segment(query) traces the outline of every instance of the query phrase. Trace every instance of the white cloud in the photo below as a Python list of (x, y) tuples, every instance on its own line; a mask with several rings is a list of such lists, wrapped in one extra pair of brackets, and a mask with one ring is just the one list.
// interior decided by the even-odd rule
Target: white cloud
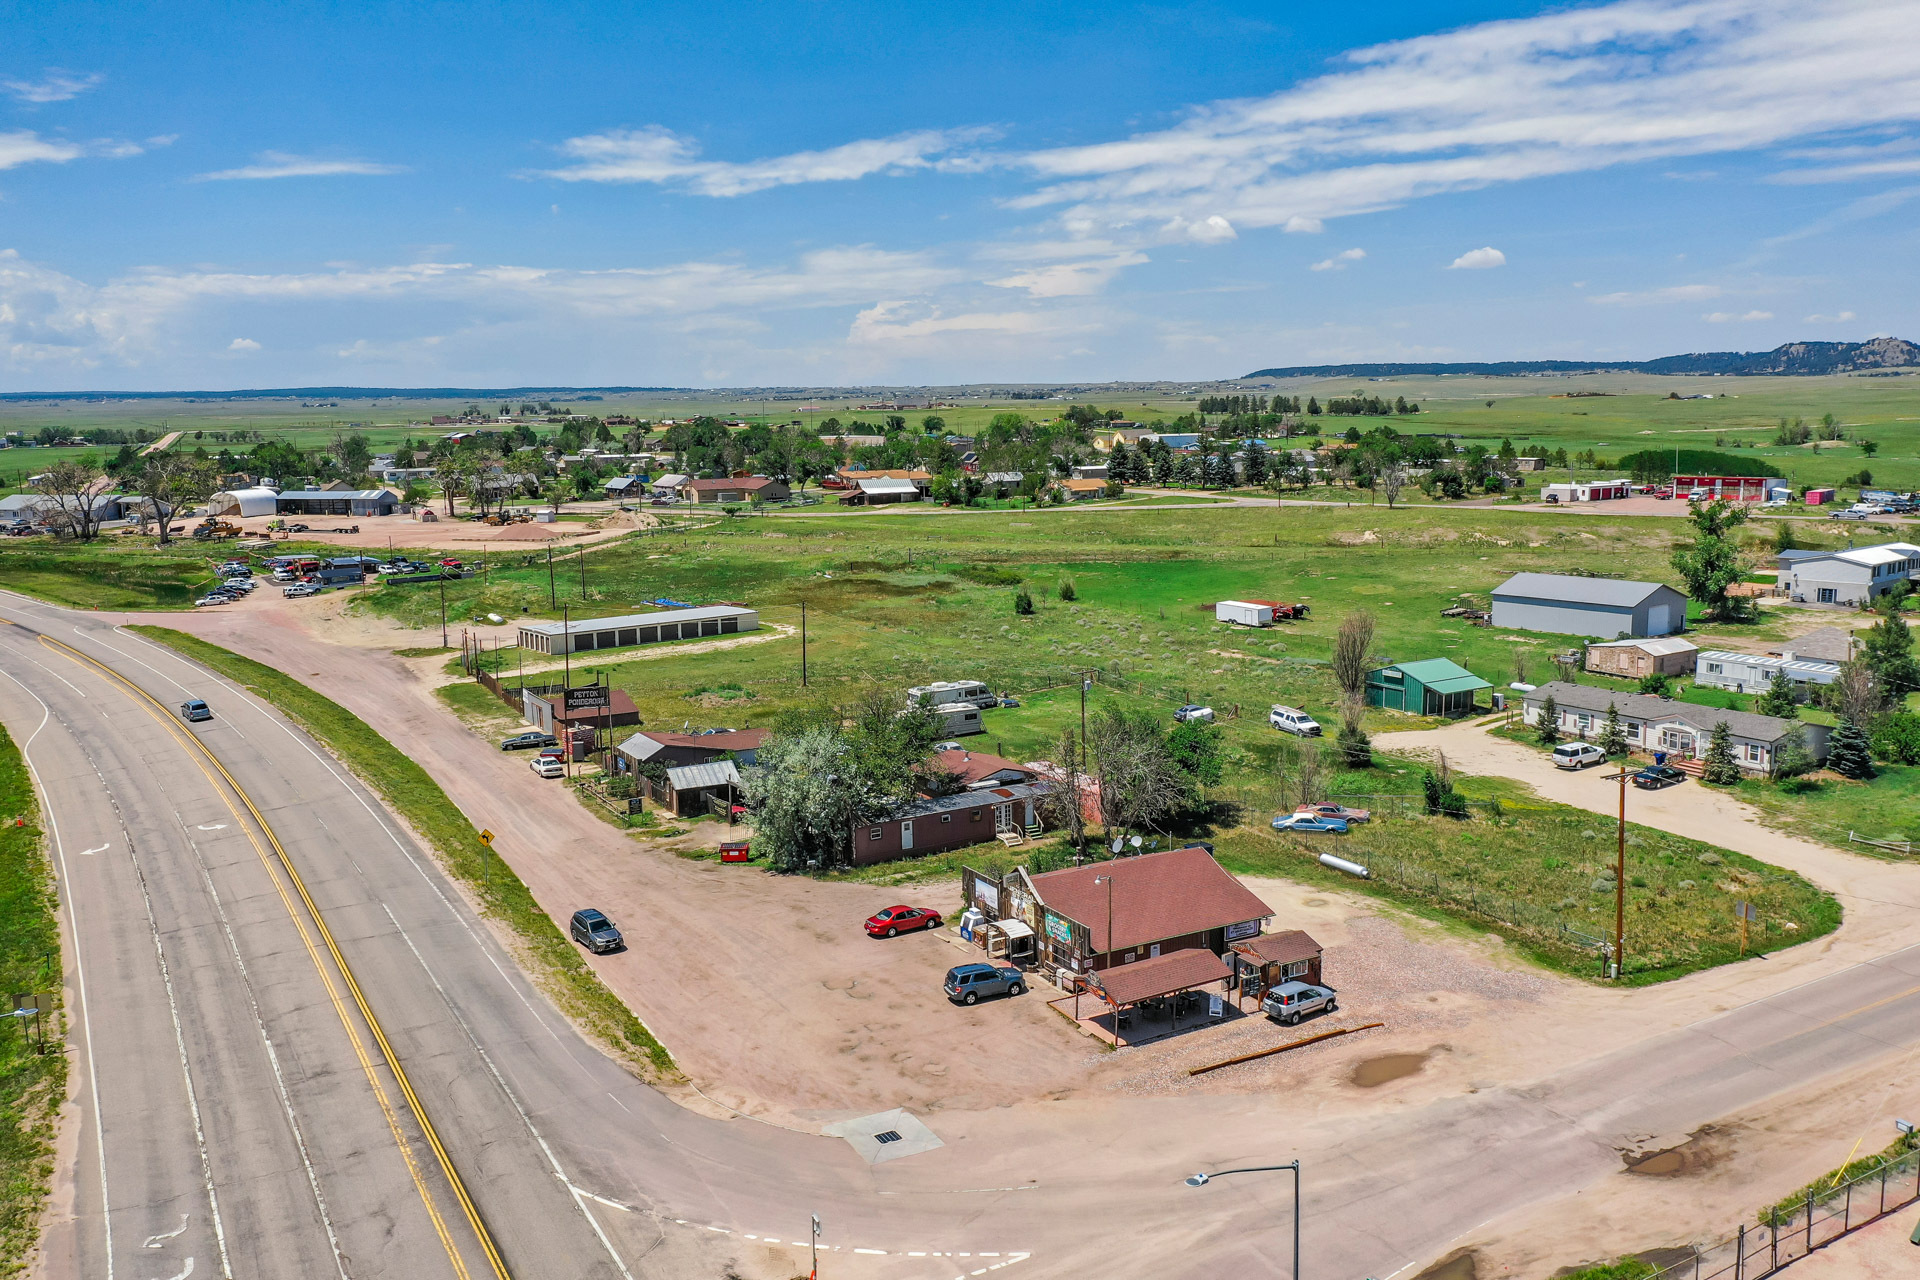
[(1469, 251), (1459, 256), (1450, 263), (1448, 269), (1489, 269), (1504, 266), (1507, 260), (1503, 252), (1490, 246)]
[(1750, 322), (1770, 320), (1774, 317), (1772, 312), (1761, 310), (1752, 310), (1741, 314), (1726, 312), (1714, 312), (1703, 315), (1702, 319), (1711, 323)]
[(1041, 333), (1049, 329), (1049, 317), (1035, 312), (966, 313), (947, 316), (935, 307), (909, 319), (910, 304), (903, 302), (882, 302), (857, 314), (849, 330), (849, 340), (861, 343), (897, 343), (956, 333), (1026, 336)]
[(105, 77), (98, 73), (79, 75), (57, 69), (48, 69), (39, 80), (0, 79), (0, 90), (19, 101), (32, 104), (46, 104), (69, 100), (101, 83)]
[(376, 176), (405, 172), (405, 167), (357, 159), (310, 157), (275, 151), (257, 154), (252, 165), (195, 175), (194, 181), (264, 180), (297, 177), (352, 176)]
[(1348, 263), (1363, 260), (1366, 256), (1365, 250), (1358, 248), (1351, 248), (1311, 265), (1310, 269), (1317, 272), (1344, 270)]
[(1856, 319), (1856, 313), (1850, 310), (1845, 310), (1833, 315), (1813, 314), (1804, 317), (1804, 321), (1808, 323), (1837, 323), (1848, 322)]
[(1143, 264), (1150, 259), (1143, 253), (1127, 251), (1101, 257), (1045, 264), (1021, 270), (1005, 277), (984, 281), (995, 287), (1026, 289), (1032, 297), (1086, 296), (1097, 293), (1126, 267)]
[(1675, 302), (1693, 302), (1719, 297), (1723, 291), (1718, 285), (1695, 284), (1666, 287), (1642, 291), (1624, 291), (1592, 296), (1588, 300), (1593, 303), (1604, 305), (1642, 305)]
[(658, 125), (579, 136), (564, 141), (558, 149), (573, 162), (567, 166), (535, 175), (569, 181), (669, 184), (696, 194), (720, 197), (739, 196), (779, 186), (815, 182), (856, 180), (877, 173), (897, 173), (933, 167), (934, 158), (987, 134), (979, 129), (913, 131), (884, 138), (858, 140), (830, 148), (744, 162), (702, 160), (696, 143)]
[(0, 171), (35, 162), (64, 163), (85, 155), (87, 150), (83, 146), (62, 140), (45, 139), (30, 130), (0, 131)]
[[(1177, 126), (1112, 142), (1028, 152), (1016, 160), (1050, 185), (1012, 203), (1020, 207), (1066, 206), (1062, 219), (1093, 227), (1162, 227), (1176, 219), (1220, 215), (1239, 228), (1299, 225), (1393, 206), (1422, 197), (1636, 162), (1759, 149), (1836, 130), (1920, 121), (1920, 41), (1889, 38), (1892, 31), (1920, 29), (1920, 0), (1621, 0), (1475, 26), (1353, 51), (1333, 73), (1267, 96), (1208, 104)], [(1889, 158), (1858, 162), (1882, 173), (1907, 161)]]
[(1324, 230), (1324, 225), (1321, 219), (1297, 215), (1292, 215), (1282, 225), (1282, 230), (1287, 233), (1302, 234), (1318, 234)]
[(248, 352), (261, 350), (262, 344), (255, 340), (241, 337), (232, 339), (228, 346), (228, 351), (243, 352)]

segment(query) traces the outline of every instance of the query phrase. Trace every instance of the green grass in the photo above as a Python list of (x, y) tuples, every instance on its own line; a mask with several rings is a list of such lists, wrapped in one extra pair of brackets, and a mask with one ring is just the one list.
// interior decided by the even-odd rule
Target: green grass
[(215, 565), (231, 555), (231, 548), (211, 555), (192, 542), (162, 550), (151, 546), (151, 540), (108, 536), (90, 544), (64, 543), (42, 537), (0, 540), (0, 579), (8, 588), (58, 604), (78, 608), (167, 610), (188, 609), (205, 589), (216, 584)]
[(444, 869), (465, 883), (486, 912), (508, 925), (519, 939), (529, 960), (560, 1008), (610, 1046), (661, 1077), (675, 1071), (670, 1054), (598, 978), (509, 867), (493, 858), (490, 876), (474, 827), (424, 769), (346, 709), (270, 667), (178, 631), (149, 625), (133, 628), (236, 681), (277, 707), (334, 752), (435, 850)]
[[(28, 1051), (19, 1023), (0, 1029), (0, 1276), (20, 1273), (39, 1236), (40, 1220), (54, 1169), (54, 1119), (67, 1094), (67, 1062), (61, 1047), (61, 1018), (58, 1012), (45, 1018), (49, 1054)], [(36, 797), (21, 752), (4, 728), (0, 730), (0, 864), (0, 981), (7, 992), (60, 992), (62, 972), (56, 894)]]
[(1860, 782), (1827, 774), (1778, 784), (1759, 779), (1745, 779), (1732, 789), (1736, 797), (1755, 806), (1770, 824), (1790, 834), (1814, 839), (1852, 853), (1905, 860), (1909, 858), (1848, 840), (1850, 832), (1871, 840), (1920, 840), (1920, 767), (1880, 764), (1877, 777)]
[(1911, 1179), (1915, 1154), (1920, 1148), (1912, 1135), (1903, 1134), (1884, 1149), (1850, 1161), (1846, 1164), (1825, 1174), (1761, 1210), (1757, 1216), (1758, 1224), (1763, 1228), (1778, 1224), (1783, 1226), (1804, 1210), (1810, 1192), (1816, 1206), (1825, 1202), (1827, 1196), (1849, 1181), (1877, 1171), (1887, 1165), (1903, 1165)]

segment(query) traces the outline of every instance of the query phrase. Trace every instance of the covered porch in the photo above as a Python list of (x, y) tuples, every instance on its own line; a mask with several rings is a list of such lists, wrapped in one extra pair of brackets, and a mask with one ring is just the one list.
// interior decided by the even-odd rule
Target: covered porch
[(1091, 1034), (1118, 1047), (1135, 1046), (1243, 1016), (1227, 998), (1226, 986), (1232, 971), (1226, 961), (1208, 949), (1196, 948), (1176, 951), (1142, 961), (1088, 973), (1072, 997), (1054, 1002), (1056, 1007), (1071, 1003), (1070, 1017)]

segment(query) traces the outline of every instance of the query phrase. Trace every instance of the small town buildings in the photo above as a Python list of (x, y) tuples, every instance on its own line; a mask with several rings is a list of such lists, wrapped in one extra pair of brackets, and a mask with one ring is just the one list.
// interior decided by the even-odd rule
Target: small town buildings
[(1856, 656), (1860, 643), (1853, 631), (1838, 627), (1819, 627), (1769, 648), (1767, 652), (1776, 655), (1825, 662), (1842, 663)]
[(1109, 467), (1105, 462), (1096, 464), (1075, 464), (1072, 469), (1075, 478), (1100, 480), (1105, 482), (1109, 477)]
[(681, 473), (668, 473), (653, 481), (648, 491), (650, 497), (656, 499), (675, 499), (681, 496), (681, 489), (690, 482), (690, 477)]
[(370, 490), (346, 490), (332, 491), (311, 489), (283, 491), (276, 496), (274, 514), (285, 516), (384, 516), (393, 514), (399, 500), (390, 489), (381, 488)]
[(1060, 481), (1060, 486), (1065, 492), (1069, 501), (1077, 502), (1102, 497), (1106, 493), (1107, 483), (1104, 479), (1085, 479), (1076, 477)]
[(990, 472), (980, 476), (986, 496), (1003, 499), (1018, 490), (1024, 479), (1024, 473), (1017, 471), (1009, 472)]
[(1911, 580), (1920, 567), (1920, 546), (1902, 542), (1894, 542), (1836, 551), (1787, 550), (1777, 554), (1777, 589), (1795, 602), (1849, 606), (1863, 605), (1892, 589), (1897, 583)]
[[(1232, 943), (1258, 937), (1273, 909), (1221, 867), (1204, 848), (1191, 847), (1122, 858), (1025, 877), (1031, 892), (1043, 962), (1078, 973), (1101, 973), (1187, 951), (1204, 952), (1218, 963), (1218, 978), (1229, 972), (1220, 958)], [(1108, 988), (1118, 1004), (1166, 992), (1153, 990), (1127, 1000)]]
[(1588, 671), (1631, 679), (1641, 679), (1654, 674), (1678, 676), (1694, 671), (1697, 646), (1675, 635), (1657, 638), (1617, 640), (1588, 645), (1585, 667)]
[(1828, 726), (1700, 705), (1656, 696), (1620, 692), (1555, 681), (1524, 693), (1523, 718), (1528, 725), (1538, 725), (1547, 698), (1553, 698), (1560, 729), (1570, 736), (1588, 740), (1598, 737), (1611, 704), (1621, 719), (1630, 749), (1642, 752), (1660, 752), (1689, 761), (1704, 758), (1715, 726), (1722, 721), (1729, 725), (1735, 757), (1743, 770), (1754, 773), (1768, 772), (1783, 741), (1797, 728), (1803, 735), (1807, 751), (1817, 763), (1827, 758)]
[(522, 717), (542, 732), (558, 736), (571, 728), (591, 729), (629, 727), (641, 724), (641, 718), (631, 696), (624, 690), (614, 689), (609, 692), (610, 706), (564, 710), (564, 698), (557, 696), (549, 697), (528, 689), (522, 689)]
[(1838, 680), (1840, 667), (1837, 662), (1817, 661), (1792, 657), (1707, 649), (1699, 653), (1695, 673), (1695, 685), (1721, 688), (1739, 692), (1759, 692), (1771, 683), (1776, 672), (1783, 672), (1799, 693), (1803, 693), (1808, 685), (1828, 685)]
[(1232, 950), (1237, 958), (1240, 976), (1240, 991), (1243, 998), (1259, 999), (1265, 990), (1288, 981), (1299, 981), (1319, 985), (1323, 980), (1323, 948), (1305, 931), (1295, 929), (1260, 936), (1232, 944)]
[(615, 746), (616, 766), (630, 771), (652, 761), (667, 767), (707, 763), (729, 758), (750, 766), (755, 760), (757, 751), (771, 734), (767, 729), (743, 729), (700, 734), (642, 731)]
[(623, 500), (644, 497), (650, 488), (650, 482), (643, 476), (620, 476), (606, 480), (603, 484), (603, 488), (609, 498)]
[(595, 619), (577, 619), (570, 622), (530, 622), (519, 625), (517, 642), (519, 647), (554, 656), (574, 652), (623, 647), (690, 638), (728, 635), (755, 630), (759, 627), (757, 611), (742, 606), (727, 605), (673, 610)]
[(1492, 591), (1492, 624), (1497, 627), (1608, 639), (1665, 636), (1685, 629), (1686, 597), (1677, 590), (1657, 583), (1526, 572), (1515, 574)]
[(210, 498), (207, 507), (207, 514), (224, 517), (238, 517), (271, 516), (277, 513), (278, 492), (273, 487), (253, 486), (216, 492)]
[(696, 504), (714, 504), (785, 501), (790, 495), (790, 489), (784, 481), (761, 476), (720, 479), (700, 479), (691, 481), (684, 487), (687, 494)]
[(951, 795), (916, 799), (876, 822), (852, 829), (853, 864), (863, 865), (992, 841), (1002, 832), (1038, 835), (1044, 828), (1043, 798), (1052, 790), (1047, 782), (1030, 783), (963, 791)]
[(1511, 460), (1512, 469), (1517, 472), (1529, 472), (1544, 471), (1548, 461), (1542, 457), (1521, 455)]
[(1632, 486), (1629, 480), (1623, 478), (1603, 481), (1578, 481), (1545, 485), (1542, 489), (1542, 501), (1556, 501), (1562, 503), (1592, 502), (1623, 499), (1631, 496)]
[(1368, 705), (1420, 715), (1455, 717), (1473, 714), (1477, 691), (1492, 688), (1491, 684), (1448, 659), (1430, 659), (1379, 668), (1367, 674), (1365, 692)]
[(853, 505), (878, 505), (920, 501), (924, 495), (920, 487), (909, 478), (882, 477), (861, 477), (853, 483), (853, 492), (841, 501)]
[(1672, 481), (1674, 493), (1683, 497), (1695, 492), (1703, 492), (1707, 501), (1761, 502), (1787, 497), (1792, 490), (1788, 480), (1775, 477), (1723, 476), (1711, 475), (1675, 475)]
[(670, 767), (667, 771), (664, 799), (656, 789), (649, 787), (649, 793), (678, 817), (699, 816), (710, 807), (710, 798), (730, 806), (736, 802), (741, 781), (734, 761), (727, 759), (707, 763)]

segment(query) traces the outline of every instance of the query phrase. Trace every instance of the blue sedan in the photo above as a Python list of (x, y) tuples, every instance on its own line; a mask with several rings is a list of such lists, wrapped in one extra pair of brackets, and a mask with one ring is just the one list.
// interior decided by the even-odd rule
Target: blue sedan
[(1276, 831), (1289, 831), (1305, 833), (1347, 834), (1350, 826), (1345, 819), (1308, 813), (1296, 813), (1276, 817), (1271, 825)]

